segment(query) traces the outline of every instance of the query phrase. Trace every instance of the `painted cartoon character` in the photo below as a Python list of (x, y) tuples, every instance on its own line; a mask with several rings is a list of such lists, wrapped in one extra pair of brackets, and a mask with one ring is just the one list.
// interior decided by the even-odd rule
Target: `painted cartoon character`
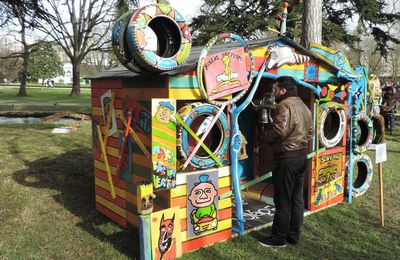
[(191, 221), (193, 225), (193, 232), (198, 235), (203, 232), (211, 230), (216, 230), (218, 222), (217, 216), (217, 212), (214, 200), (218, 193), (211, 181), (212, 180), (208, 180), (209, 176), (205, 174), (199, 176), (199, 182), (196, 182), (189, 195), (188, 198), (195, 209), (190, 213)]
[(167, 124), (170, 123), (170, 119), (172, 114), (174, 111), (174, 106), (169, 102), (161, 101), (163, 102), (159, 102), (159, 105), (155, 114), (155, 117), (159, 122)]
[(173, 236), (174, 228), (174, 224), (175, 214), (173, 215), (171, 219), (164, 219), (164, 214), (163, 214), (160, 222), (160, 226), (159, 230), (160, 232), (158, 242), (158, 246), (155, 251), (156, 253), (156, 259), (172, 259), (176, 258), (176, 242), (174, 237)]
[(235, 84), (239, 85), (242, 83), (238, 80), (232, 80), (238, 77), (238, 73), (234, 72), (231, 71), (231, 67), (230, 63), (231, 59), (228, 54), (223, 56), (222, 61), (223, 62), (225, 67), (224, 69), (224, 73), (220, 75), (217, 76), (217, 81), (220, 82), (217, 87), (213, 90), (212, 89), (212, 93), (217, 93), (222, 86), (227, 85), (235, 85)]

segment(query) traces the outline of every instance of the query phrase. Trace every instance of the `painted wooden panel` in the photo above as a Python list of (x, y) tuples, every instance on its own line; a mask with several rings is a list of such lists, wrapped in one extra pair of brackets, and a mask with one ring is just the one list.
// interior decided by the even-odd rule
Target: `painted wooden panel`
[(172, 259), (180, 257), (182, 253), (182, 246), (181, 241), (179, 208), (177, 207), (166, 209), (166, 210), (155, 212), (150, 215), (151, 221), (152, 253), (152, 259)]
[[(344, 187), (345, 165), (345, 147), (338, 147), (340, 148), (331, 149), (319, 154), (318, 158), (314, 159), (313, 165), (311, 185), (310, 189), (311, 195), (311, 210), (314, 211), (339, 202), (343, 201), (344, 197)], [(314, 161), (318, 159), (318, 164)]]
[(176, 124), (174, 119), (174, 115), (176, 112), (176, 101), (171, 99), (152, 99), (152, 153), (152, 162), (153, 166), (152, 170), (153, 176), (153, 183), (155, 190), (162, 189), (170, 189), (175, 187), (176, 171)]
[(97, 202), (96, 203), (96, 210), (97, 210), (115, 222), (119, 225), (124, 228), (127, 226), (127, 222), (125, 218), (120, 216), (101, 204)]

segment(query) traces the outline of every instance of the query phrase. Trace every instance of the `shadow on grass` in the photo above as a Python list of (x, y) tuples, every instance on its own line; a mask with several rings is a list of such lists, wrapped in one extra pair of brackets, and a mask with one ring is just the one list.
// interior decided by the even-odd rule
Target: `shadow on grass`
[(131, 259), (139, 256), (139, 245), (137, 232), (117, 228), (112, 232), (104, 233), (100, 228), (101, 225), (113, 222), (95, 210), (95, 192), (93, 170), (93, 160), (91, 151), (84, 148), (65, 153), (56, 157), (48, 158), (42, 158), (33, 162), (25, 161), (27, 169), (19, 171), (13, 173), (13, 177), (19, 184), (34, 188), (45, 189), (50, 189), (58, 191), (57, 195), (53, 196), (54, 200), (80, 219), (78, 226), (82, 229), (101, 241), (109, 243), (117, 250)]

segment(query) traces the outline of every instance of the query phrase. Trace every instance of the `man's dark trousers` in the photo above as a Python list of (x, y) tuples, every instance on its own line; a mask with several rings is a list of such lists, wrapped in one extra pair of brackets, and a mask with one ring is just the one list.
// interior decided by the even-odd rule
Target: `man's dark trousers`
[(303, 190), (304, 182), (304, 178), (307, 168), (307, 155), (302, 155), (300, 156), (277, 160), (273, 173), (274, 195), (274, 201), (276, 210), (272, 228), (272, 238), (278, 242), (283, 242), (287, 239), (297, 243), (300, 237), (300, 230), (303, 223), (304, 205)]

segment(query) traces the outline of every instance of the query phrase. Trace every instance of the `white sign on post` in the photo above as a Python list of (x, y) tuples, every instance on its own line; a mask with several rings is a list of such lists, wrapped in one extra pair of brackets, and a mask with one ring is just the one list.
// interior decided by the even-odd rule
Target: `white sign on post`
[(386, 143), (382, 143), (384, 144), (376, 144), (375, 147), (376, 154), (375, 159), (375, 163), (377, 164), (382, 162), (387, 161), (387, 156)]

